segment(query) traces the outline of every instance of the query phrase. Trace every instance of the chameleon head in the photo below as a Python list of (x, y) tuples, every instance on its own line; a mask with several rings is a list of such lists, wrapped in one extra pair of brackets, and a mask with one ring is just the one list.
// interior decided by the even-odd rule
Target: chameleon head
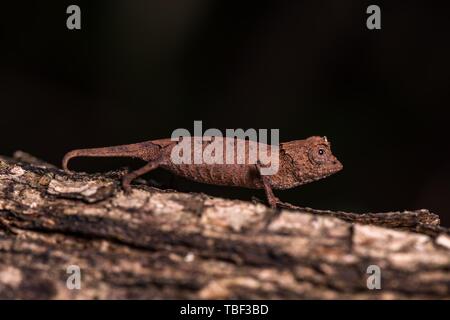
[(283, 146), (286, 153), (292, 160), (294, 165), (295, 171), (294, 173), (299, 184), (303, 184), (324, 178), (333, 174), (343, 169), (343, 165), (339, 161), (331, 152), (330, 144), (326, 137), (313, 136), (305, 140), (292, 141)]

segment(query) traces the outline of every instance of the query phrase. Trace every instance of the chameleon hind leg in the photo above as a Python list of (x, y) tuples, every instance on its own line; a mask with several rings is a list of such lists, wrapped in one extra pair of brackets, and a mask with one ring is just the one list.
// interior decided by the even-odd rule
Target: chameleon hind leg
[(122, 179), (122, 186), (124, 190), (127, 194), (131, 192), (131, 182), (138, 177), (158, 168), (161, 164), (163, 159), (160, 155), (160, 157), (154, 160), (150, 161), (144, 166), (140, 168), (125, 175)]

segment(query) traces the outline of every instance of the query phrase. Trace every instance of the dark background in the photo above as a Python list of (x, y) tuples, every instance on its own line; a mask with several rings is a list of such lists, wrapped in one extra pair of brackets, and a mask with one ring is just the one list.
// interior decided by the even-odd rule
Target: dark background
[[(145, 0), (59, 1), (19, 1), (2, 3), (0, 26), (0, 95), (1, 99), (0, 154), (10, 154), (19, 148), (57, 165), (66, 151), (75, 148), (96, 147), (137, 142), (170, 136), (173, 130), (180, 127), (193, 130), (193, 120), (203, 120), (203, 128), (280, 128), (281, 141), (300, 139), (313, 135), (326, 135), (332, 143), (332, 150), (344, 165), (344, 170), (336, 175), (300, 188), (276, 192), (282, 200), (305, 206), (363, 212), (427, 208), (440, 215), (444, 225), (450, 226), (450, 161), (448, 138), (449, 76), (449, 11), (437, 3), (426, 1), (316, 1)], [(178, 190), (194, 190), (220, 196), (247, 199), (254, 195), (264, 199), (263, 192), (195, 184), (176, 180)], [(89, 171), (106, 170), (126, 165), (137, 167), (141, 163), (120, 159), (85, 159), (73, 161), (72, 169)], [(66, 7), (77, 3), (82, 9), (82, 30), (73, 32), (66, 28)], [(366, 29), (366, 7), (377, 3), (382, 9), (382, 31)], [(169, 174), (156, 172), (146, 176), (164, 184), (171, 179)]]

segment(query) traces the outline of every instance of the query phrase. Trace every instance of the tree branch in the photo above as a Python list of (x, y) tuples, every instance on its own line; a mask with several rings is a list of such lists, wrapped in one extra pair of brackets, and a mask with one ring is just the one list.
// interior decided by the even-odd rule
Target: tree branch
[[(3, 157), (0, 161), (0, 298), (221, 298), (321, 298), (389, 299), (394, 298), (450, 298), (450, 231), (439, 225), (439, 217), (426, 210), (362, 214), (314, 210), (309, 208), (293, 208), (275, 212), (263, 204), (215, 198), (200, 194), (165, 191), (142, 185), (134, 187), (132, 194), (126, 195), (121, 191), (119, 178), (124, 172), (111, 172), (104, 174), (68, 174), (31, 156), (21, 153), (12, 159)], [(82, 289), (70, 291), (66, 285), (68, 265), (80, 266), (82, 274)], [(369, 290), (366, 283), (369, 264), (381, 267), (381, 290)]]

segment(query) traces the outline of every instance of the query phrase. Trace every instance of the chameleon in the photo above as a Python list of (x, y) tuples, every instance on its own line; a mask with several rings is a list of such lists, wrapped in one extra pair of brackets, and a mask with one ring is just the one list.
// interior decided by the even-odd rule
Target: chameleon
[[(171, 153), (173, 149), (179, 142), (168, 138), (123, 145), (99, 148), (79, 149), (68, 152), (63, 158), (62, 167), (66, 172), (71, 173), (68, 166), (70, 160), (79, 157), (126, 157), (137, 158), (147, 162), (144, 166), (123, 176), (122, 181), (122, 187), (126, 193), (131, 192), (131, 184), (134, 179), (159, 167), (169, 171), (176, 175), (201, 183), (216, 185), (241, 187), (253, 189), (264, 189), (270, 207), (274, 208), (283, 204), (274, 194), (273, 190), (289, 189), (327, 177), (343, 169), (343, 164), (331, 153), (331, 145), (326, 137), (313, 136), (306, 139), (279, 143), (278, 164), (278, 169), (276, 173), (271, 175), (264, 175), (260, 173), (263, 166), (259, 160), (252, 164), (247, 158), (242, 164), (237, 163), (227, 164), (219, 163), (201, 164), (187, 163), (175, 163), (171, 159)], [(228, 139), (239, 139), (235, 137), (219, 137), (229, 143)], [(248, 157), (248, 140), (245, 140), (245, 152)], [(210, 142), (202, 140), (203, 151)], [(262, 142), (254, 142), (260, 147)], [(236, 152), (236, 142), (234, 146)]]

